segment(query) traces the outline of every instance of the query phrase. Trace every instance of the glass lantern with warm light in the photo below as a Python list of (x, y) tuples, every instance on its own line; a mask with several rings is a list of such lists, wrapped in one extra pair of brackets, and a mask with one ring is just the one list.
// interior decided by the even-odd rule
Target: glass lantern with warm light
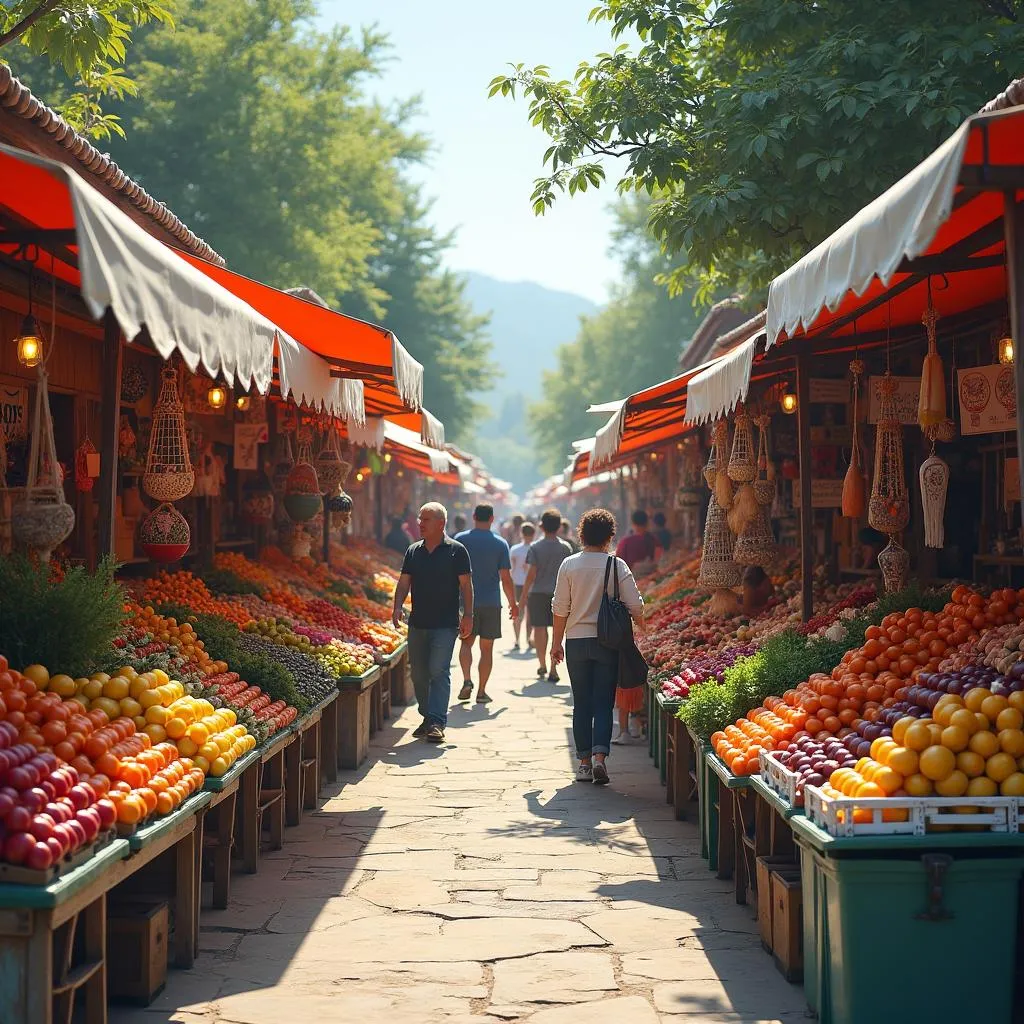
[(1014, 345), (1012, 336), (1006, 335), (997, 342), (997, 353), (1000, 364), (1009, 365), (1013, 363), (1014, 359)]
[(211, 409), (218, 410), (223, 408), (226, 404), (227, 396), (226, 389), (219, 385), (213, 385), (208, 389), (207, 396), (208, 405)]
[(43, 359), (43, 338), (35, 317), (30, 313), (23, 320), (20, 331), (15, 340), (17, 348), (17, 357), (20, 364), (29, 368), (37, 366)]
[(786, 392), (781, 396), (780, 405), (781, 409), (784, 414), (791, 415), (796, 412), (798, 403), (796, 394), (790, 392)]

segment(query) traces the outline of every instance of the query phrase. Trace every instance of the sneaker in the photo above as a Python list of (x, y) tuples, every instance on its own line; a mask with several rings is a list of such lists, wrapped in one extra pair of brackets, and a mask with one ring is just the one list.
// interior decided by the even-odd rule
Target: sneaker
[(575, 777), (575, 781), (585, 782), (589, 782), (593, 781), (593, 767), (591, 763), (583, 763), (581, 762), (577, 769)]
[(413, 737), (420, 738), (426, 735), (429, 728), (429, 724), (425, 718), (418, 727), (412, 733)]
[(611, 743), (617, 745), (635, 745), (641, 741), (637, 738), (633, 736), (628, 732), (623, 733), (621, 731), (619, 734), (612, 737)]
[(467, 701), (471, 698), (473, 691), (473, 686), (471, 681), (465, 680), (457, 698), (460, 701)]
[(628, 729), (629, 733), (633, 738), (638, 739), (642, 737), (642, 730), (639, 718), (632, 713), (629, 718)]
[(444, 731), (439, 725), (433, 725), (428, 728), (425, 738), (427, 742), (438, 744), (444, 742), (445, 736)]
[(606, 766), (604, 762), (598, 762), (594, 761), (592, 768), (593, 783), (596, 785), (606, 785), (610, 781)]

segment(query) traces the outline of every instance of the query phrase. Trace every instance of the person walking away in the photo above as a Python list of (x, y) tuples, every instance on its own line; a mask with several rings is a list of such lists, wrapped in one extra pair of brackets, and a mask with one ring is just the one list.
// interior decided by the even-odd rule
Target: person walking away
[(554, 683), (560, 681), (553, 661), (548, 671), (548, 630), (553, 624), (551, 602), (559, 567), (566, 558), (572, 555), (572, 548), (558, 536), (561, 526), (562, 517), (557, 510), (549, 509), (541, 516), (541, 526), (544, 536), (530, 546), (527, 555), (528, 571), (522, 594), (522, 600), (526, 602), (529, 618), (533, 628), (533, 637), (539, 664), (537, 676), (542, 678), (546, 675), (548, 681)]
[(609, 783), (606, 759), (610, 751), (612, 716), (618, 674), (619, 652), (605, 647), (598, 640), (598, 618), (607, 577), (608, 593), (614, 593), (609, 567), (618, 577), (620, 600), (625, 604), (637, 626), (642, 629), (644, 604), (631, 572), (623, 560), (608, 553), (616, 526), (614, 516), (606, 509), (596, 508), (583, 513), (578, 534), (584, 550), (564, 560), (559, 569), (552, 604), (553, 611), (552, 664), (565, 660), (573, 695), (573, 736), (579, 763), (575, 779), (601, 785)]
[(453, 522), (453, 526), (450, 532), (450, 534), (453, 539), (461, 533), (466, 531), (467, 526), (467, 522), (464, 516), (460, 515), (455, 515)]
[(562, 518), (561, 523), (560, 536), (570, 547), (573, 553), (577, 553), (580, 549), (578, 544), (571, 534), (571, 522), (566, 518)]
[(654, 515), (653, 520), (654, 528), (653, 533), (658, 546), (664, 551), (668, 551), (672, 542), (672, 534), (667, 528), (665, 515), (659, 512)]
[(649, 521), (646, 511), (641, 509), (633, 512), (631, 517), (632, 531), (619, 542), (616, 551), (617, 557), (622, 558), (633, 573), (641, 572), (649, 565), (653, 565), (656, 554), (656, 542), (654, 536), (648, 532)]
[[(446, 536), (447, 509), (439, 503), (429, 502), (420, 509), (418, 523), (422, 539), (408, 547), (394, 597), (392, 621), (397, 628), (407, 594), (412, 593), (412, 609), (409, 622), (408, 650), (410, 669), (422, 722), (413, 734), (435, 744), (443, 742), (450, 696), (450, 667), (456, 638), (471, 636), (474, 610), (474, 596), (469, 553), (462, 544)], [(460, 596), (463, 610), (461, 620), (459, 612)]]
[(388, 548), (404, 555), (410, 544), (410, 539), (405, 530), (402, 519), (399, 516), (392, 519), (390, 530), (384, 539), (384, 545)]
[(522, 592), (528, 570), (526, 561), (527, 553), (536, 533), (534, 525), (529, 522), (523, 522), (521, 529), (521, 541), (513, 546), (510, 551), (511, 572), (518, 612), (514, 622), (514, 632), (515, 640), (512, 650), (518, 652), (520, 648), (520, 635), (525, 621), (527, 637), (530, 632), (529, 618), (522, 600)]
[(506, 539), (510, 547), (521, 542), (522, 538), (522, 528), (524, 521), (524, 516), (517, 514), (512, 517), (510, 531)]
[(513, 621), (518, 612), (511, 572), (510, 552), (507, 542), (493, 532), (494, 508), (488, 504), (479, 504), (473, 513), (474, 528), (457, 535), (455, 539), (465, 547), (469, 553), (472, 569), (474, 597), (474, 611), (471, 635), (462, 638), (459, 658), (463, 676), (463, 684), (457, 699), (467, 701), (472, 696), (473, 688), (471, 680), (473, 648), (476, 638), (480, 639), (479, 682), (476, 700), (478, 704), (490, 703), (492, 698), (485, 691), (492, 670), (494, 640), (501, 636), (501, 603), (500, 590), (504, 589)]

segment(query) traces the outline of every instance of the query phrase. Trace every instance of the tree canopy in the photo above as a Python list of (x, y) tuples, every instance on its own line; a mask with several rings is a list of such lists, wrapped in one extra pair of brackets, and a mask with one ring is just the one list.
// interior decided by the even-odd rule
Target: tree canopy
[(544, 157), (547, 173), (534, 183), (534, 210), (542, 214), (558, 195), (600, 186), (608, 173), (604, 159), (617, 156), (618, 189), (645, 191), (656, 198), (649, 221), (656, 237), (681, 260), (667, 277), (672, 288), (698, 281), (702, 300), (721, 287), (755, 293), (938, 145), (956, 126), (1019, 74), (1024, 42), (1024, 4), (1019, 0), (891, 0), (883, 5), (871, 0), (603, 0), (589, 18), (610, 23), (615, 37), (634, 32), (642, 44), (634, 53), (625, 45), (580, 65), (571, 81), (557, 79), (547, 67), (518, 65), (491, 83), (491, 94), (529, 96), (529, 118), (552, 138)]
[(694, 305), (692, 291), (671, 296), (655, 280), (673, 265), (646, 229), (647, 204), (634, 197), (619, 203), (613, 245), (623, 260), (623, 277), (606, 307), (592, 316), (584, 317), (577, 339), (557, 351), (558, 367), (543, 375), (542, 398), (530, 408), (530, 429), (539, 447), (543, 471), (551, 473), (563, 468), (571, 453), (571, 441), (592, 435), (603, 421), (586, 412), (588, 405), (623, 397), (678, 373), (679, 354), (700, 323), (701, 315)]

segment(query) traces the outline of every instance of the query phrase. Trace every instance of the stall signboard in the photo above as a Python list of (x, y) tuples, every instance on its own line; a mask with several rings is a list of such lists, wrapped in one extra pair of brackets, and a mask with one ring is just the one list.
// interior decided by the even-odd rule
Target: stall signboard
[(259, 470), (259, 444), (268, 442), (268, 430), (266, 424), (245, 424), (235, 423), (234, 428), (233, 464), (235, 469), (246, 470)]
[[(811, 508), (840, 508), (842, 504), (843, 479), (811, 479)], [(795, 507), (799, 507), (801, 494), (800, 487), (800, 479), (793, 479), (793, 502)]]
[(809, 399), (812, 404), (840, 404), (844, 405), (848, 402), (850, 395), (850, 383), (844, 379), (811, 378), (809, 382)]
[(965, 436), (1016, 430), (1016, 399), (1012, 365), (996, 364), (957, 370), (961, 434)]
[(28, 420), (28, 388), (18, 388), (0, 387), (0, 434), (7, 439), (24, 436), (27, 432)]
[[(903, 377), (895, 376), (891, 378), (898, 384), (895, 396), (898, 422), (903, 425), (916, 425), (918, 421), (918, 410), (921, 378), (917, 377)], [(871, 376), (868, 380), (868, 423), (877, 424), (880, 411), (880, 396), (879, 387), (883, 378), (879, 376)]]

